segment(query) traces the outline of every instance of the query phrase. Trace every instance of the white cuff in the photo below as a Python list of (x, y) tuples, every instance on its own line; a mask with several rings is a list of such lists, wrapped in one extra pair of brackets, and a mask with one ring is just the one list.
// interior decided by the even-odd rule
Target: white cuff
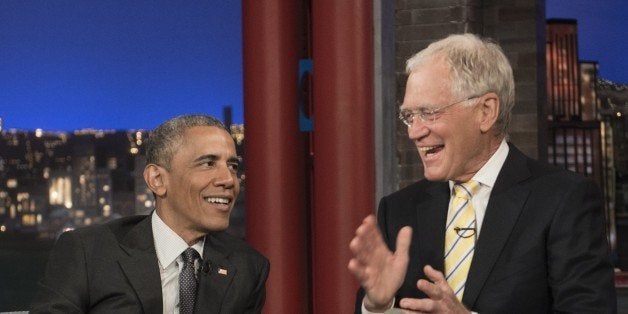
[[(369, 311), (365, 308), (364, 301), (362, 303), (361, 311), (362, 309), (362, 314), (381, 314), (386, 312), (373, 312)], [(394, 307), (395, 299), (394, 297), (393, 300), (391, 307), (388, 309), (392, 309)]]

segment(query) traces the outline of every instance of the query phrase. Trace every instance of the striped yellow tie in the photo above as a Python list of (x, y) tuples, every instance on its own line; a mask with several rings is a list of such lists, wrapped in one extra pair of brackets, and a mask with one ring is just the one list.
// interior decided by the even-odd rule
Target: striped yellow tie
[(475, 181), (469, 181), (464, 184), (454, 184), (454, 197), (448, 212), (445, 242), (445, 275), (448, 282), (459, 300), (462, 300), (467, 276), (473, 256), (476, 238), (476, 223), (475, 212), (472, 205), (471, 200), (472, 195), (477, 192), (480, 185)]

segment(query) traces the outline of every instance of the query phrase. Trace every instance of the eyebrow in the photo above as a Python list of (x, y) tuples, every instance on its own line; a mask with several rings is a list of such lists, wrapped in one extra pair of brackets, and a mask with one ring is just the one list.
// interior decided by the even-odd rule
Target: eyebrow
[(228, 159), (228, 162), (236, 162), (241, 163), (242, 161), (242, 157), (240, 156), (234, 156), (236, 157), (232, 157)]
[[(208, 155), (204, 155), (200, 156), (193, 161), (195, 162), (199, 162), (207, 160), (212, 161), (214, 161), (220, 159), (219, 156), (212, 154), (206, 154)], [(236, 162), (240, 163), (242, 161), (242, 157), (238, 156), (234, 156), (227, 159), (227, 162)]]
[(431, 103), (418, 103), (420, 104), (415, 104), (409, 105), (402, 109), (401, 108), (403, 105), (403, 103), (400, 107), (400, 110), (404, 110), (421, 109), (431, 109), (438, 105)]
[(202, 161), (209, 160), (213, 161), (218, 159), (218, 156), (211, 154), (207, 154), (209, 155), (202, 155), (195, 159), (194, 162), (198, 162)]
[(434, 105), (430, 104), (426, 104), (424, 105), (417, 105), (410, 107), (402, 108), (401, 107), (399, 111), (402, 112), (409, 111), (413, 112), (418, 111), (425, 111), (429, 112), (438, 110), (441, 109), (437, 107)]

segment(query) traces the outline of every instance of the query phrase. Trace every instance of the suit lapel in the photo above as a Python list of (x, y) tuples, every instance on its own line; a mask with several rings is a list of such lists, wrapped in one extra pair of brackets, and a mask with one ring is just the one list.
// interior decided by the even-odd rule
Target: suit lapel
[(467, 279), (463, 301), (472, 308), (495, 264), (522, 210), (530, 191), (517, 184), (531, 176), (526, 164), (526, 157), (512, 145), (510, 145), (510, 152), (501, 170), (491, 194), (487, 208), (481, 231)]
[(420, 258), (421, 264), (428, 264), (439, 270), (443, 270), (444, 264), (444, 239), (446, 219), (450, 191), (448, 183), (444, 182), (435, 183), (426, 190), (431, 197), (430, 197), (423, 202), (417, 205), (417, 230), (415, 230), (416, 235), (413, 240), (420, 246), (419, 251), (421, 255)]
[(202, 313), (220, 313), (224, 298), (231, 284), (237, 270), (230, 262), (228, 258), (230, 250), (224, 246), (224, 241), (220, 241), (219, 235), (213, 234), (207, 234), (205, 242), (203, 256), (204, 264), (199, 275), (199, 281), (198, 292), (195, 307), (195, 312)]
[(161, 281), (158, 263), (154, 247), (150, 215), (148, 215), (123, 238), (119, 246), (128, 254), (120, 258), (118, 262), (132, 287), (135, 291), (143, 307), (145, 313), (161, 313), (163, 304), (162, 296)]

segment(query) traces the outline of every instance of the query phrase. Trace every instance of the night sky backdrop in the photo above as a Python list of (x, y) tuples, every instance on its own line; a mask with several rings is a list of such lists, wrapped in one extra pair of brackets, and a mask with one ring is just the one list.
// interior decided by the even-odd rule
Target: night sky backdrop
[(233, 105), (235, 122), (242, 123), (241, 10), (240, 1), (198, 0), (173, 1), (163, 0), (0, 0), (0, 115), (3, 119), (5, 128), (60, 130), (72, 130), (81, 128), (120, 129), (151, 129), (164, 120), (177, 114), (203, 112), (222, 118), (223, 106)]
[[(71, 130), (85, 128), (110, 129), (151, 129), (167, 118), (184, 113), (204, 112), (222, 118), (223, 106), (232, 106), (234, 123), (243, 123), (241, 19), (241, 2), (228, 0), (193, 0), (179, 1), (157, 0), (0, 0), (0, 114), (5, 128), (57, 130)], [(628, 84), (627, 32), (628, 0), (547, 0), (547, 17), (572, 18), (578, 19), (580, 59), (599, 61), (601, 77)]]
[(546, 18), (563, 18), (576, 19), (578, 27), (579, 60), (594, 61), (599, 62), (600, 77), (622, 84), (628, 84), (628, 1), (624, 0), (546, 0)]

